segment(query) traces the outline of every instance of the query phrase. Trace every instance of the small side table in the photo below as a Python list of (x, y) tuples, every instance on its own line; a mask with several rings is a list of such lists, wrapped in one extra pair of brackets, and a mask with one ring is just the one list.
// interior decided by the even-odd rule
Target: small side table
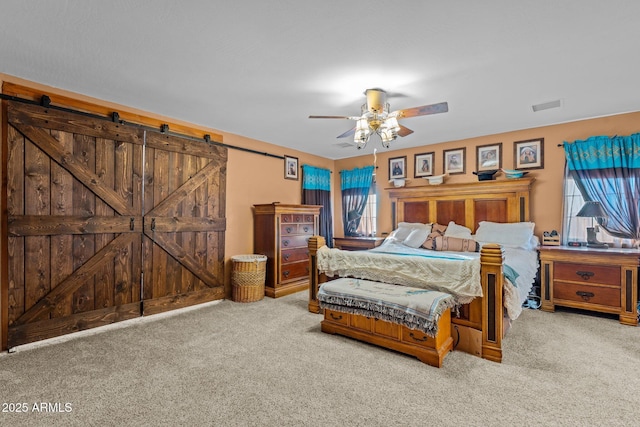
[(619, 315), (620, 323), (637, 327), (638, 275), (638, 267), (640, 263), (640, 252), (636, 249), (598, 249), (585, 247), (541, 246), (539, 249), (541, 265), (541, 291), (542, 299), (541, 310), (554, 312), (556, 305)]
[(339, 249), (354, 251), (358, 251), (363, 250), (372, 249), (378, 246), (383, 242), (385, 238), (381, 237), (347, 237), (337, 238), (337, 236), (334, 240), (334, 246)]

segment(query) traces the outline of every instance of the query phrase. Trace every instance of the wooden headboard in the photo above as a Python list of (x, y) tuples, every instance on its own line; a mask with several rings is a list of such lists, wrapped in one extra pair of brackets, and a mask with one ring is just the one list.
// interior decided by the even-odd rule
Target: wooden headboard
[(392, 203), (393, 229), (397, 228), (399, 222), (437, 223), (446, 225), (451, 221), (470, 228), (474, 233), (480, 221), (505, 222), (521, 222), (530, 220), (530, 190), (535, 178), (528, 178), (482, 181), (469, 183), (431, 185), (416, 187), (394, 188), (390, 190), (389, 195)]

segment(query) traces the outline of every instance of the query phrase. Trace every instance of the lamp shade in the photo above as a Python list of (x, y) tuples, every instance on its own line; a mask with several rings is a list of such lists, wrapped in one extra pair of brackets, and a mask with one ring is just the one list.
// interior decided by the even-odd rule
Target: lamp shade
[(599, 202), (595, 201), (587, 201), (576, 215), (578, 217), (589, 217), (602, 218), (606, 218), (609, 216), (605, 212), (602, 206)]

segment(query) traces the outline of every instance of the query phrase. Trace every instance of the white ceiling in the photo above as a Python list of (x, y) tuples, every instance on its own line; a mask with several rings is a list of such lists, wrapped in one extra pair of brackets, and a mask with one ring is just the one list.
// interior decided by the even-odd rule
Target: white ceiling
[[(394, 142), (393, 150), (582, 119), (640, 110), (640, 24), (640, 2), (636, 0), (542, 0), (534, 1), (490, 0), (484, 1), (348, 0), (182, 0), (70, 0), (64, 1), (0, 0), (0, 72), (220, 130), (283, 146), (282, 155), (290, 148), (334, 159), (366, 154), (382, 146), (375, 136), (364, 150), (340, 147), (335, 137), (354, 126), (349, 120), (308, 119), (309, 115), (358, 115), (367, 88), (377, 87), (406, 96), (390, 98), (391, 110), (449, 101), (449, 113), (405, 119), (401, 123), (416, 132)], [(531, 105), (560, 99), (563, 107), (534, 113)]]

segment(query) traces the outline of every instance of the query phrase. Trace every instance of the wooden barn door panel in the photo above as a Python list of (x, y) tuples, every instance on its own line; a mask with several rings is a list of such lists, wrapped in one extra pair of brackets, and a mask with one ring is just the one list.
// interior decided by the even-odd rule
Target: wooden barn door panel
[(225, 197), (226, 149), (209, 144), (151, 132), (147, 134), (146, 169), (149, 174), (145, 182), (144, 251), (144, 281), (143, 300), (144, 314), (151, 314), (203, 302), (224, 298), (224, 233), (226, 226), (224, 201)]
[(143, 223), (141, 210), (142, 136), (139, 130), (125, 129), (116, 124), (36, 106), (9, 102), (7, 106), (7, 179), (8, 319), (8, 348), (14, 346), (119, 321), (140, 315), (141, 240)]

